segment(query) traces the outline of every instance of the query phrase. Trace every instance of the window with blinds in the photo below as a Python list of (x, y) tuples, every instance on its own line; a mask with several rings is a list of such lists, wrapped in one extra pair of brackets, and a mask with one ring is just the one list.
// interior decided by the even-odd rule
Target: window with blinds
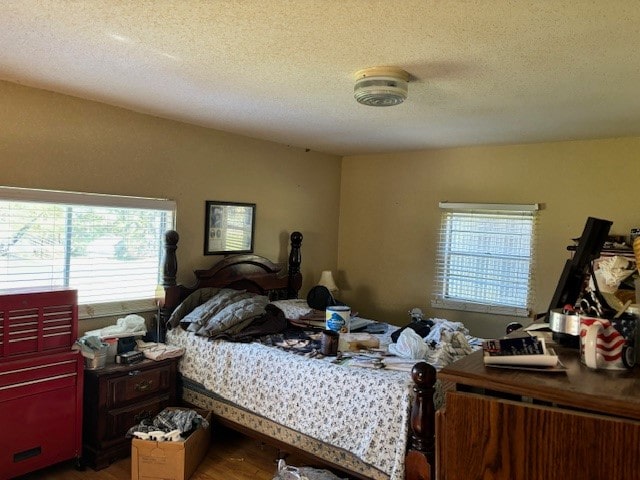
[(535, 251), (535, 242), (538, 205), (471, 204), (457, 203), (440, 203), (442, 211), (436, 266), (435, 292), (432, 306), (439, 308), (473, 311), (518, 316), (528, 316), (533, 302), (532, 280)]
[(164, 234), (166, 230), (174, 228), (175, 202), (168, 200), (0, 187), (0, 289), (63, 287), (77, 289), (81, 317), (88, 317), (138, 312), (154, 308), (156, 291), (160, 278)]

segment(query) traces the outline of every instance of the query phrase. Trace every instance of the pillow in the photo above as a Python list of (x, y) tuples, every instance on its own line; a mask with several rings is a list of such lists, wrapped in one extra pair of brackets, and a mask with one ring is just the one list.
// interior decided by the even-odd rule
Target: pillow
[(313, 313), (313, 309), (310, 307), (305, 299), (292, 299), (288, 300), (279, 300), (271, 302), (271, 303), (283, 312), (286, 319), (293, 320), (297, 320), (302, 317), (307, 316)]
[(226, 306), (208, 318), (206, 323), (197, 332), (198, 335), (207, 336), (211, 337), (223, 332), (232, 335), (239, 332), (249, 324), (256, 318), (265, 314), (268, 301), (268, 297), (250, 293), (245, 293), (244, 295), (238, 296), (230, 303), (227, 303)]
[(175, 328), (185, 316), (195, 308), (208, 300), (221, 289), (213, 287), (211, 288), (205, 288), (199, 289), (192, 293), (174, 310), (166, 324), (168, 329)]
[(245, 290), (221, 289), (216, 292), (205, 302), (195, 308), (180, 320), (181, 324), (190, 331), (197, 331), (201, 326), (206, 325), (208, 319), (215, 315), (222, 309), (239, 298), (244, 298), (247, 294)]

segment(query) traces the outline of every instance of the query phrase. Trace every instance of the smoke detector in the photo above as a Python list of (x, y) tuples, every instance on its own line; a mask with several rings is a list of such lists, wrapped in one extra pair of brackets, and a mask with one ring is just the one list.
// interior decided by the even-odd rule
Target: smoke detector
[(354, 97), (359, 103), (370, 106), (391, 106), (400, 104), (407, 98), (409, 74), (404, 70), (394, 67), (373, 67), (357, 71), (355, 75)]

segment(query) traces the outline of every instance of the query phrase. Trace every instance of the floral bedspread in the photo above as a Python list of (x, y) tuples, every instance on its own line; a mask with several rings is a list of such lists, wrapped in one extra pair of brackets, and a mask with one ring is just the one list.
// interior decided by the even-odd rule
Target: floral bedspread
[(257, 343), (246, 344), (216, 341), (190, 334), (178, 328), (167, 333), (167, 343), (183, 347), (187, 350), (181, 361), (180, 370), (183, 375), (201, 384), (224, 399), (280, 424), (352, 453), (366, 463), (383, 472), (393, 480), (403, 479), (412, 397), (412, 382), (408, 371), (380, 370), (340, 365), (317, 359), (311, 359)]

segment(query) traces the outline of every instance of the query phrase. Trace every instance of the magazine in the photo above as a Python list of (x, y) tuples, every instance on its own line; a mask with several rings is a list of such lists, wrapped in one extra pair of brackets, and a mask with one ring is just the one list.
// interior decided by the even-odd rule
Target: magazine
[(483, 357), (485, 365), (506, 368), (517, 368), (526, 370), (545, 371), (562, 371), (566, 370), (565, 366), (560, 362), (554, 350), (546, 347), (544, 339), (533, 336), (498, 339), (491, 339), (483, 341)]

